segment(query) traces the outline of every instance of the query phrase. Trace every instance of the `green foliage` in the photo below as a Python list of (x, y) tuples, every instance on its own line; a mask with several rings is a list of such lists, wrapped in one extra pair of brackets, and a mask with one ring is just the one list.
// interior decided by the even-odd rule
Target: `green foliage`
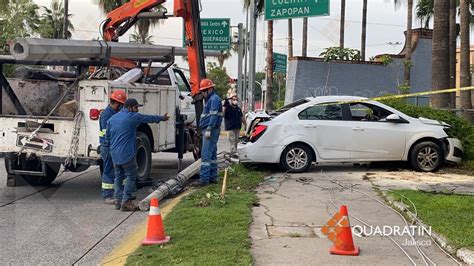
[(407, 104), (404, 100), (396, 99), (391, 100), (383, 100), (384, 103), (412, 117), (422, 117), (445, 122), (451, 125), (451, 127), (448, 131), (448, 135), (460, 139), (464, 148), (464, 158), (470, 160), (474, 160), (474, 126), (466, 120), (449, 111), (436, 109), (426, 106), (418, 106)]
[(337, 60), (355, 61), (359, 61), (361, 60), (360, 51), (356, 49), (346, 48), (341, 49), (340, 47), (330, 47), (325, 49), (320, 55), (321, 56), (326, 60), (324, 61)]
[(274, 109), (277, 110), (284, 106), (284, 100), (282, 100), (274, 102)]
[(252, 257), (250, 252), (251, 244), (249, 236), (249, 230), (252, 220), (251, 207), (257, 200), (254, 190), (257, 185), (262, 182), (266, 173), (259, 171), (254, 171), (240, 165), (230, 167), (227, 182), (227, 191), (225, 197), (220, 196), (221, 185), (213, 185), (200, 189), (182, 200), (163, 221), (167, 232), (171, 236), (171, 241), (166, 245), (162, 246), (158, 245), (146, 247), (140, 247), (127, 261), (127, 265), (229, 265), (252, 265)]
[[(49, 8), (44, 6), (42, 7), (44, 11), (41, 15), (40, 24), (38, 30), (41, 38), (63, 39), (63, 32), (64, 24), (63, 20), (64, 16), (64, 11), (63, 2), (58, 0), (53, 0)], [(66, 34), (67, 39), (69, 39), (73, 36), (71, 32), (75, 29), (71, 21), (72, 14), (68, 14), (68, 30)]]
[(409, 69), (413, 66), (413, 62), (410, 60), (405, 60), (404, 62), (403, 60), (404, 67), (409, 68)]
[(30, 37), (36, 33), (40, 24), (40, 20), (38, 14), (38, 6), (31, 0), (18, 0), (14, 1), (6, 1), (6, 5), (2, 5), (0, 8), (1, 19), (0, 24), (0, 54), (4, 54), (7, 53), (6, 45), (7, 41), (19, 37)]
[(416, 211), (423, 222), (432, 227), (433, 231), (441, 234), (447, 238), (451, 245), (457, 248), (464, 247), (474, 249), (474, 228), (473, 224), (474, 218), (474, 197), (466, 195), (452, 195), (438, 194), (409, 190), (397, 190), (390, 193), (396, 200), (406, 203), (411, 212), (415, 212), (413, 206), (409, 203), (408, 198), (416, 207)]
[(410, 91), (410, 86), (405, 84), (402, 84), (398, 86), (398, 90), (399, 90), (401, 94), (408, 94)]
[(230, 78), (226, 71), (225, 67), (222, 68), (218, 66), (214, 63), (208, 63), (207, 68), (207, 78), (211, 79), (215, 84), (216, 85), (215, 89), (216, 89), (218, 95), (222, 97), (225, 97), (229, 88), (230, 88), (230, 84), (229, 82)]
[(378, 61), (382, 63), (382, 65), (386, 66), (393, 62), (393, 60), (391, 56), (389, 55), (382, 55), (382, 56), (378, 58)]

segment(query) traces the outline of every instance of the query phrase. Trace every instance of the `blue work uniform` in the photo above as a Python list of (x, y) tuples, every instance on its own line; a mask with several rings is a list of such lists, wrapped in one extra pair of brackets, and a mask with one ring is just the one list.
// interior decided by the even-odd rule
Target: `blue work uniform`
[[(201, 157), (202, 162), (200, 172), (200, 182), (203, 184), (207, 184), (210, 182), (217, 182), (217, 143), (219, 138), (221, 125), (223, 120), (221, 98), (213, 91), (207, 95), (206, 104), (200, 120), (200, 127), (203, 135)], [(211, 139), (204, 136), (206, 131), (210, 131), (211, 135)]]
[(100, 151), (100, 155), (102, 160), (103, 166), (101, 180), (102, 178), (102, 198), (105, 199), (109, 198), (113, 198), (114, 190), (114, 182), (115, 176), (113, 164), (111, 157), (107, 149), (103, 148), (104, 144), (107, 127), (107, 123), (112, 116), (116, 114), (115, 110), (109, 106), (100, 114), (99, 126), (100, 128), (99, 135), (99, 139), (101, 147)]
[[(136, 134), (137, 128), (140, 124), (149, 123), (158, 123), (164, 120), (164, 116), (150, 115), (146, 115), (130, 111), (124, 108), (110, 119), (108, 122), (105, 144), (109, 150), (115, 169), (115, 178), (114, 187), (115, 191), (114, 196), (115, 200), (123, 202), (130, 200), (136, 180), (137, 174), (137, 164), (135, 160), (137, 145)], [(124, 179), (126, 180), (124, 187)]]

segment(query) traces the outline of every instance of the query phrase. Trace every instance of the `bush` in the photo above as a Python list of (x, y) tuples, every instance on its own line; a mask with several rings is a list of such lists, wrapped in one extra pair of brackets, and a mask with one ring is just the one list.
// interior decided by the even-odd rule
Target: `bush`
[(464, 159), (470, 160), (474, 160), (474, 126), (468, 121), (459, 117), (454, 113), (449, 111), (436, 109), (426, 106), (417, 106), (406, 103), (404, 100), (396, 99), (391, 100), (383, 100), (382, 102), (412, 117), (422, 117), (445, 122), (451, 125), (451, 127), (448, 131), (448, 136), (458, 138), (462, 142), (464, 149)]

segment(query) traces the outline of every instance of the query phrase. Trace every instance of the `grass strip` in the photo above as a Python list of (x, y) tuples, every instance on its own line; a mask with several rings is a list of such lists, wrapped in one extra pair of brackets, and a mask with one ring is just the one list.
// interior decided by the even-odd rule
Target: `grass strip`
[(171, 236), (171, 241), (163, 246), (140, 247), (127, 261), (127, 265), (168, 265), (172, 264), (193, 265), (252, 265), (252, 258), (250, 252), (251, 242), (249, 238), (249, 227), (252, 220), (251, 207), (257, 200), (254, 190), (257, 185), (262, 182), (267, 173), (259, 171), (252, 170), (241, 165), (236, 165), (231, 168), (228, 175), (226, 197), (222, 198), (220, 194), (222, 181), (220, 185), (213, 185), (203, 188), (184, 198), (164, 220), (166, 233)]
[[(452, 195), (440, 194), (411, 190), (395, 190), (389, 193), (398, 201), (402, 201), (401, 195), (411, 200), (415, 205), (418, 212), (418, 217), (426, 224), (432, 227), (434, 231), (446, 237), (450, 244), (457, 248), (465, 247), (474, 250), (474, 196), (462, 195)], [(410, 211), (415, 212), (410, 203), (405, 198), (403, 201), (409, 207)]]

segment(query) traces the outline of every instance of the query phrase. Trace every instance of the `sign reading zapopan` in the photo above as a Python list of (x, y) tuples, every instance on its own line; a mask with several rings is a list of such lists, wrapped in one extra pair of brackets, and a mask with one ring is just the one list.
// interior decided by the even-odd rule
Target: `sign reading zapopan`
[(265, 19), (268, 20), (285, 19), (301, 17), (322, 16), (329, 16), (329, 0), (265, 0)]

